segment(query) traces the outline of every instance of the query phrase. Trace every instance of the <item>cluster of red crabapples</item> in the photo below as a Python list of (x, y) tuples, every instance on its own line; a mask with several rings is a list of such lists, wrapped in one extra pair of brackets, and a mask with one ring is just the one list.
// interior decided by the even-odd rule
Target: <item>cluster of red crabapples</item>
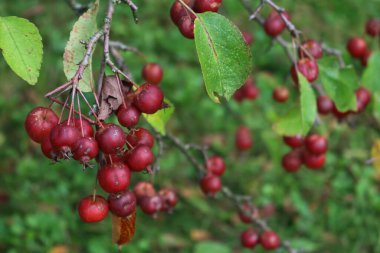
[(342, 119), (352, 114), (357, 114), (363, 112), (371, 101), (371, 94), (369, 90), (363, 87), (360, 87), (355, 91), (357, 107), (355, 112), (351, 111), (344, 112), (340, 112), (337, 108), (335, 104), (329, 97), (324, 95), (318, 96), (317, 101), (317, 105), (318, 113), (322, 115), (326, 115), (330, 113), (331, 113), (338, 119)]
[(200, 183), (201, 190), (206, 194), (210, 196), (212, 196), (216, 193), (220, 191), (222, 187), (222, 182), (220, 178), (224, 173), (226, 168), (224, 160), (220, 157), (216, 155), (209, 157), (206, 161), (204, 166), (205, 168), (205, 175), (201, 178)]
[[(347, 49), (351, 56), (359, 60), (363, 66), (367, 66), (368, 60), (372, 52), (370, 48), (368, 46), (364, 38), (358, 37), (353, 37), (348, 40), (347, 45)], [(380, 36), (380, 19), (371, 19), (367, 21), (365, 28), (367, 35), (374, 37)]]
[[(271, 230), (265, 230), (260, 233), (253, 228), (249, 228), (241, 233), (240, 237), (240, 241), (242, 246), (248, 248), (253, 248), (260, 244), (264, 249), (269, 250), (274, 250), (278, 248), (281, 244), (281, 240), (277, 233)], [(271, 205), (267, 206), (262, 209), (263, 213), (256, 208), (254, 208), (249, 202), (242, 204), (241, 208), (238, 214), (241, 221), (246, 224), (252, 224), (253, 220), (258, 218), (264, 215), (265, 216), (273, 214), (273, 206)], [(266, 210), (268, 206), (270, 210)], [(264, 214), (267, 213), (267, 215)]]
[(193, 12), (197, 13), (201, 13), (209, 11), (213, 12), (217, 12), (223, 0), (182, 0), (188, 7), (192, 9), (192, 11), (183, 6), (180, 1), (175, 1), (172, 5), (170, 11), (170, 15), (173, 22), (176, 25), (183, 36), (189, 39), (194, 39), (194, 22), (196, 17)]
[[(151, 215), (158, 211), (169, 210), (176, 204), (176, 195), (172, 190), (166, 189), (156, 194), (153, 188), (149, 195), (143, 196), (141, 189), (137, 193), (128, 190), (131, 180), (131, 172), (140, 172), (149, 169), (154, 160), (152, 149), (154, 142), (154, 137), (146, 128), (136, 127), (142, 113), (153, 114), (164, 107), (164, 95), (158, 85), (163, 77), (163, 72), (160, 66), (154, 63), (149, 63), (144, 66), (142, 73), (143, 78), (148, 82), (143, 84), (134, 90), (123, 91), (124, 101), (115, 112), (120, 125), (98, 121), (94, 122), (96, 126), (96, 132), (91, 123), (78, 111), (79, 117), (73, 117), (75, 110), (71, 110), (66, 121), (59, 118), (52, 109), (43, 107), (34, 108), (27, 116), (25, 122), (25, 128), (30, 138), (41, 145), (42, 152), (47, 157), (55, 161), (72, 158), (80, 162), (84, 167), (88, 167), (91, 160), (95, 159), (99, 162), (100, 168), (97, 174), (97, 180), (101, 188), (109, 194), (108, 200), (99, 195), (91, 195), (84, 198), (80, 201), (78, 209), (80, 218), (86, 222), (98, 222), (106, 218), (109, 209), (117, 217), (127, 217), (135, 211), (137, 202), (143, 211)], [(122, 126), (128, 130), (127, 134)]]
[(304, 139), (301, 135), (289, 136), (283, 136), (283, 142), (293, 149), (282, 157), (282, 165), (284, 169), (288, 172), (295, 172), (299, 170), (303, 163), (307, 168), (314, 170), (319, 169), (324, 166), (325, 162), (325, 155), (327, 151), (328, 147), (328, 142), (326, 138), (317, 134), (310, 134)]

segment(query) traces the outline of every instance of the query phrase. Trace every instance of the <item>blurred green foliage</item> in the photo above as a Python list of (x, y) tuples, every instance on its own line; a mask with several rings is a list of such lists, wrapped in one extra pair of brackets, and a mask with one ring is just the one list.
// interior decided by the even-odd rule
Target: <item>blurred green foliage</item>
[[(238, 2), (225, 0), (221, 12), (243, 29), (254, 33), (255, 41), (252, 49), (254, 60), (254, 75), (262, 94), (257, 101), (239, 104), (231, 102), (232, 109), (240, 112), (253, 132), (256, 145), (249, 154), (238, 155), (234, 150), (233, 139), (237, 123), (233, 116), (222, 107), (213, 103), (208, 97), (203, 86), (200, 68), (196, 56), (194, 42), (184, 39), (171, 22), (169, 16), (170, 1), (155, 1), (141, 0), (136, 2), (139, 6), (140, 24), (134, 25), (128, 7), (119, 7), (113, 21), (112, 37), (138, 48), (146, 57), (125, 53), (125, 59), (136, 81), (141, 82), (140, 71), (145, 61), (157, 61), (164, 67), (165, 75), (162, 86), (168, 99), (177, 107), (168, 129), (186, 142), (198, 143), (207, 138), (224, 139), (212, 149), (227, 158), (228, 169), (223, 179), (225, 184), (238, 192), (251, 194), (258, 206), (273, 205), (276, 211), (267, 221), (284, 238), (291, 240), (295, 246), (310, 252), (328, 252), (363, 253), (380, 252), (380, 205), (379, 182), (375, 180), (375, 170), (364, 162), (369, 158), (371, 145), (380, 134), (360, 115), (354, 125), (339, 124), (332, 118), (322, 118), (323, 123), (314, 130), (329, 137), (329, 148), (326, 166), (320, 171), (309, 171), (305, 169), (294, 175), (286, 174), (280, 166), (281, 157), (288, 150), (272, 129), (272, 121), (285, 109), (271, 100), (273, 86), (284, 83), (291, 84), (287, 74), (291, 64), (280, 46), (272, 44), (260, 27), (247, 21), (248, 15)], [(43, 157), (37, 145), (28, 140), (23, 127), (24, 117), (35, 105), (48, 105), (42, 94), (65, 81), (62, 64), (62, 56), (71, 28), (77, 17), (63, 1), (27, 0), (0, 1), (0, 16), (16, 15), (28, 18), (39, 27), (44, 43), (44, 59), (38, 85), (32, 88), (17, 77), (1, 58), (0, 63), (1, 84), (0, 89), (0, 252), (82, 252), (116, 252), (116, 246), (112, 245), (110, 218), (98, 224), (83, 224), (76, 213), (76, 204), (81, 197), (91, 194), (96, 170), (90, 168), (84, 172), (76, 162), (63, 162), (52, 164)], [(180, 194), (180, 203), (172, 215), (162, 215), (156, 220), (138, 212), (136, 237), (122, 252), (193, 252), (197, 253), (220, 252), (249, 252), (239, 246), (239, 233), (247, 227), (238, 221), (232, 205), (219, 197), (207, 199), (199, 192), (196, 172), (179, 152), (169, 147), (161, 161), (161, 172), (153, 179), (157, 186), (175, 187)], [(380, 15), (380, 1), (334, 0), (326, 1), (300, 0), (277, 1), (291, 12), (295, 23), (304, 31), (304, 38), (322, 39), (330, 46), (345, 50), (345, 42), (349, 36), (362, 35), (367, 18)], [(134, 181), (151, 179), (148, 174), (133, 176)], [(95, 56), (94, 71), (100, 58)], [(263, 252), (259, 247), (255, 252)]]

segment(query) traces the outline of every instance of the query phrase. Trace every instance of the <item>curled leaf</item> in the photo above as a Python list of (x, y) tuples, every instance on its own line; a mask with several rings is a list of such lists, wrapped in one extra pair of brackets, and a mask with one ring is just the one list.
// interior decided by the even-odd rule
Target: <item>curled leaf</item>
[(136, 214), (136, 210), (134, 210), (134, 212), (130, 215), (126, 217), (118, 217), (114, 215), (112, 215), (112, 241), (116, 244), (120, 246), (127, 243), (131, 240), (134, 235), (135, 231)]
[(103, 80), (101, 95), (100, 105), (98, 118), (100, 119), (98, 120), (104, 120), (108, 118), (113, 112), (113, 111), (117, 110), (122, 103), (124, 98), (123, 93), (123, 86), (119, 78), (115, 75), (111, 76), (105, 76)]

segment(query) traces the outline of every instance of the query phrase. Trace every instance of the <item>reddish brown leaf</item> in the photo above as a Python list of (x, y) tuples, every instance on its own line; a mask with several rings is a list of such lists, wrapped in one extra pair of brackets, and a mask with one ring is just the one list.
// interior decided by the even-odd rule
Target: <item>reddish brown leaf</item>
[(135, 209), (132, 214), (127, 217), (118, 217), (114, 215), (112, 215), (112, 241), (118, 245), (120, 246), (127, 243), (131, 240), (134, 235), (135, 231), (136, 211)]

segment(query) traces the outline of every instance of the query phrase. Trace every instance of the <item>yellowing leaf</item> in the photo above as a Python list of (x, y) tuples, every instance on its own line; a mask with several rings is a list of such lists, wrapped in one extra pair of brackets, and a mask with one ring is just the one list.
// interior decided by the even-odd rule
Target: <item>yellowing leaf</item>
[(380, 175), (380, 139), (379, 139), (374, 142), (374, 143), (371, 150), (371, 158), (373, 162), (373, 164), (376, 170), (376, 174), (379, 175)]

